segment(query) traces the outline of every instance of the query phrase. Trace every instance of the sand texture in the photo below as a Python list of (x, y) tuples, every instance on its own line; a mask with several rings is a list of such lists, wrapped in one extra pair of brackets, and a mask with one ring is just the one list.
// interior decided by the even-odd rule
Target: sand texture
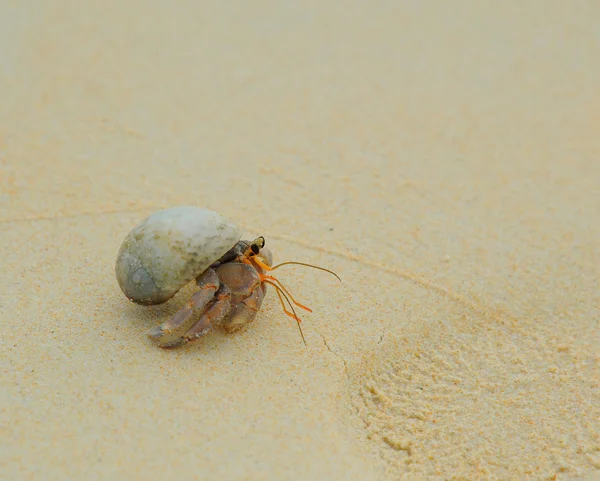
[[(595, 1), (411, 2), (180, 1), (0, 2), (0, 367), (0, 480), (393, 480), (404, 479), (561, 480), (600, 479), (600, 27), (600, 3)], [(177, 311), (194, 290), (189, 286), (164, 305), (143, 308), (126, 300), (115, 281), (114, 264), (119, 245), (131, 228), (153, 211), (177, 205), (195, 205), (215, 210), (243, 227), (244, 239), (264, 235), (277, 261), (298, 260), (335, 269), (343, 283), (319, 271), (289, 266), (276, 272), (283, 283), (314, 311), (303, 316), (307, 347), (271, 290), (255, 322), (241, 334), (213, 331), (194, 344), (175, 350), (159, 349), (145, 333)]]

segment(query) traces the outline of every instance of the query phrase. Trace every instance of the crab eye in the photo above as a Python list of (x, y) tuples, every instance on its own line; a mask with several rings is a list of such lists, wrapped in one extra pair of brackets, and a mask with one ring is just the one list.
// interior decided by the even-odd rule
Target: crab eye
[(259, 253), (260, 249), (264, 248), (265, 244), (265, 238), (261, 236), (256, 239), (251, 243), (249, 247), (252, 254), (252, 255), (256, 255)]

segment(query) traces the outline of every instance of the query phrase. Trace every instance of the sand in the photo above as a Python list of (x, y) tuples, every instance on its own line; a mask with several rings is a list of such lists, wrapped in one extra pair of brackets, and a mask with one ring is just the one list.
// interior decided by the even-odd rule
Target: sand
[[(600, 6), (595, 2), (536, 1), (524, 2), (178, 2), (3, 2), (0, 6), (0, 258), (0, 290), (2, 386), (0, 390), (0, 478), (5, 480), (136, 479), (310, 480), (481, 479), (600, 479), (599, 171), (600, 141)], [(316, 263), (337, 271), (343, 284), (320, 272), (299, 267), (280, 269), (280, 280), (314, 310), (304, 316), (305, 347), (292, 320), (283, 314), (271, 292), (254, 324), (235, 336), (215, 330), (196, 343), (176, 350), (160, 350), (144, 333), (180, 308), (192, 291), (189, 287), (163, 306), (143, 307), (127, 302), (116, 283), (113, 263), (122, 239), (133, 226), (154, 210), (182, 204), (212, 208), (242, 226), (248, 239), (262, 233), (277, 259)]]

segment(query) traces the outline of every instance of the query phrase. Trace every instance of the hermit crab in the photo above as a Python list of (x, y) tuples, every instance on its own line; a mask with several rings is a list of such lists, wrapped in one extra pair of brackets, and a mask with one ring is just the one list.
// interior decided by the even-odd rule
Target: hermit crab
[(284, 265), (295, 264), (322, 270), (340, 279), (334, 272), (324, 268), (300, 262), (290, 261), (274, 265), (271, 251), (265, 247), (264, 236), (251, 241), (240, 240), (241, 232), (235, 224), (213, 211), (191, 206), (180, 206), (156, 212), (145, 219), (126, 236), (117, 255), (115, 271), (119, 286), (129, 300), (142, 305), (160, 304), (170, 299), (182, 288), (195, 279), (199, 289), (184, 306), (167, 321), (149, 331), (149, 336), (157, 341), (161, 347), (172, 347), (198, 339), (214, 326), (220, 326), (228, 332), (235, 332), (253, 321), (260, 308), (269, 284), (274, 287), (285, 313), (296, 321), (303, 341), (304, 337), (294, 305), (311, 312), (309, 308), (299, 303), (271, 272)]

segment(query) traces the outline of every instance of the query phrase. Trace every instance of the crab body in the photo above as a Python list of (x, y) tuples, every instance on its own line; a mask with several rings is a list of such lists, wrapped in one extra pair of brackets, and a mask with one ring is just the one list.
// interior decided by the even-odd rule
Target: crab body
[[(162, 347), (173, 347), (186, 342), (194, 341), (215, 326), (219, 326), (230, 333), (240, 330), (253, 321), (262, 304), (268, 285), (264, 282), (266, 274), (264, 268), (257, 261), (264, 265), (271, 266), (271, 252), (264, 248), (264, 239), (260, 238), (255, 242), (240, 241), (221, 258), (202, 273), (196, 280), (199, 289), (181, 309), (170, 319), (149, 332), (150, 337), (158, 341)], [(249, 256), (247, 252), (258, 243), (263, 245), (256, 255)]]

